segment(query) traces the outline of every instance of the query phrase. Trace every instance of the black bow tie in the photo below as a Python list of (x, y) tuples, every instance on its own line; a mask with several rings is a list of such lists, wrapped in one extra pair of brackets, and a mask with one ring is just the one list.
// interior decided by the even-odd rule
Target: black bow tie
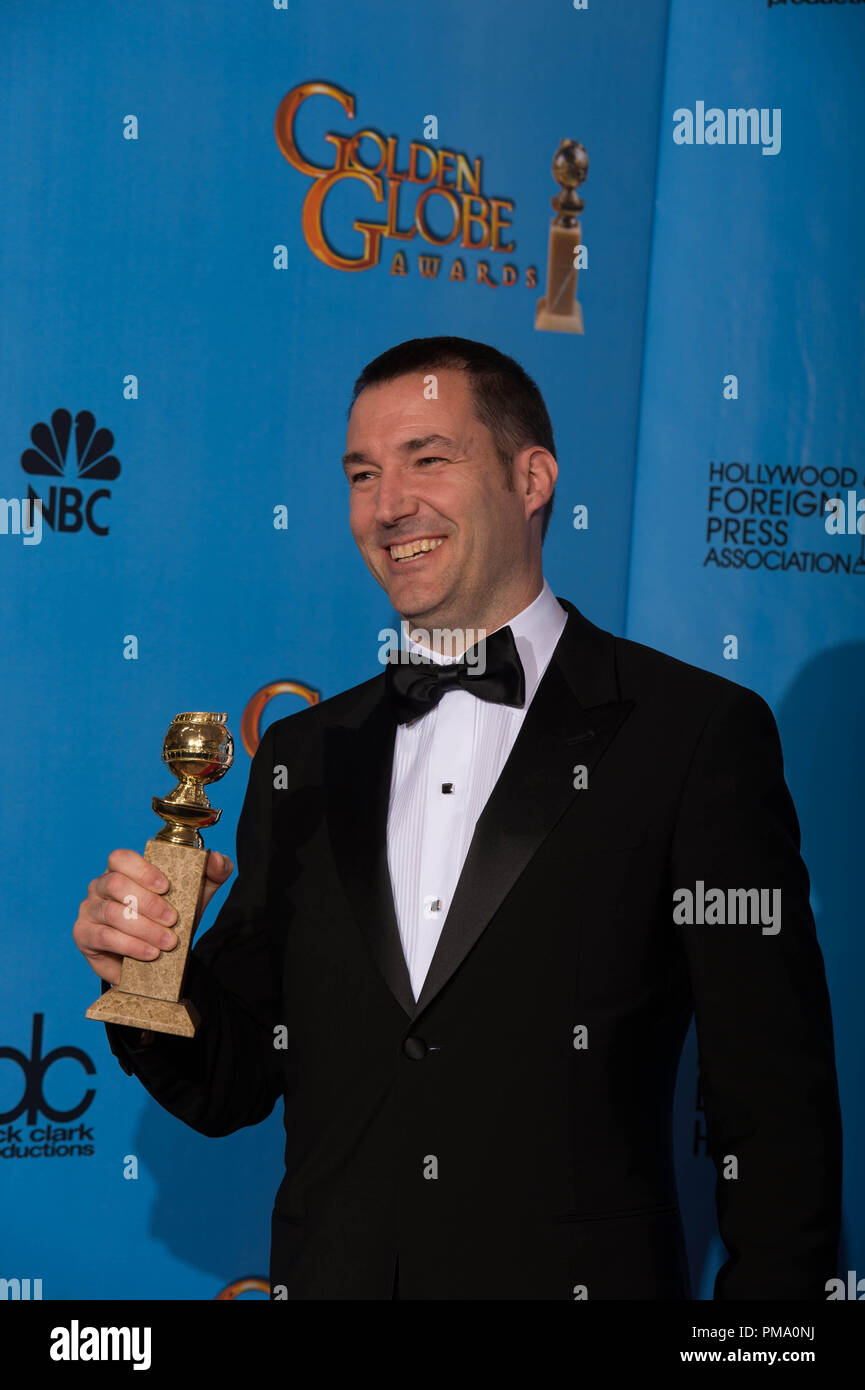
[(506, 625), (470, 649), (455, 663), (441, 664), (419, 656), (418, 652), (392, 651), (385, 672), (386, 690), (398, 723), (410, 722), (431, 710), (448, 690), (462, 689), (481, 699), (521, 708), (525, 701), (525, 682), (524, 673), (511, 629)]

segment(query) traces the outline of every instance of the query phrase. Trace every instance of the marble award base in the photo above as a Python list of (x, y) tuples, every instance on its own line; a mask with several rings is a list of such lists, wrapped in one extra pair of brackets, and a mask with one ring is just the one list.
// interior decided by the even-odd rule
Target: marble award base
[(162, 871), (171, 886), (163, 896), (179, 914), (172, 928), (178, 938), (177, 946), (149, 962), (124, 956), (119, 983), (101, 995), (86, 1012), (86, 1018), (181, 1036), (195, 1036), (201, 1018), (191, 1001), (181, 999), (189, 951), (199, 912), (210, 851), (153, 839), (146, 843), (144, 858)]
[(548, 254), (547, 292), (537, 303), (534, 326), (538, 330), (584, 333), (582, 307), (576, 299), (578, 272), (573, 263), (576, 250), (581, 244), (581, 228), (577, 226), (572, 228), (556, 225), (555, 220), (550, 228)]
[(548, 311), (546, 307), (548, 297), (544, 296), (537, 303), (534, 327), (538, 330), (571, 332), (580, 334), (584, 333), (582, 309), (581, 305), (575, 301), (569, 314), (559, 314)]

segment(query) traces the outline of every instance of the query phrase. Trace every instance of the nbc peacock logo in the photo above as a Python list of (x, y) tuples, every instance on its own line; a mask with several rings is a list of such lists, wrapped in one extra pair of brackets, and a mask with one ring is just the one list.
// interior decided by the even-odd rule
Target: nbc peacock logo
[[(73, 418), (69, 410), (59, 408), (51, 414), (50, 424), (38, 421), (30, 432), (33, 447), (22, 452), (21, 465), (26, 474), (50, 478), (68, 478), (74, 460), (76, 483), (106, 482), (116, 480), (122, 466), (113, 453), (115, 435), (105, 427), (96, 428), (95, 416), (88, 410), (79, 411), (74, 418), (74, 445), (73, 440)], [(28, 497), (33, 505), (40, 500), (43, 523), (55, 531), (66, 533), (80, 532), (85, 525), (96, 536), (107, 536), (109, 532), (101, 505), (97, 520), (96, 507), (111, 498), (110, 489), (73, 486), (68, 481), (61, 484), (52, 482), (43, 497), (28, 484)]]

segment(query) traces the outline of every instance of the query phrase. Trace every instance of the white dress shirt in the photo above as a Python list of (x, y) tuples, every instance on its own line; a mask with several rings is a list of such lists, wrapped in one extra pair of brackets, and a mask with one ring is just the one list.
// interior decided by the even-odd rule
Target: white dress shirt
[[(420, 995), (481, 813), (503, 769), (568, 617), (545, 580), (538, 597), (504, 626), (510, 626), (525, 675), (525, 703), (522, 709), (489, 702), (461, 689), (448, 690), (434, 708), (412, 723), (397, 726), (387, 828), (388, 860), (397, 921), (415, 1000)], [(407, 639), (407, 646), (441, 664), (448, 659)]]

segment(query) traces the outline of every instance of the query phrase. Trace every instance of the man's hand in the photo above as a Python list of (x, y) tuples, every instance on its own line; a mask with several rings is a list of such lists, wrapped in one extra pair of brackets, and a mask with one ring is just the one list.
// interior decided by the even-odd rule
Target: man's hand
[[(97, 975), (111, 984), (118, 984), (123, 956), (144, 960), (154, 960), (162, 950), (172, 949), (177, 943), (176, 934), (171, 929), (177, 918), (176, 911), (161, 896), (169, 890), (169, 882), (158, 869), (134, 850), (116, 849), (108, 856), (107, 871), (90, 883), (87, 896), (81, 903), (73, 931), (74, 942)], [(234, 868), (232, 861), (220, 853), (211, 852), (208, 861), (201, 908), (196, 923), (215, 892), (230, 876)]]

